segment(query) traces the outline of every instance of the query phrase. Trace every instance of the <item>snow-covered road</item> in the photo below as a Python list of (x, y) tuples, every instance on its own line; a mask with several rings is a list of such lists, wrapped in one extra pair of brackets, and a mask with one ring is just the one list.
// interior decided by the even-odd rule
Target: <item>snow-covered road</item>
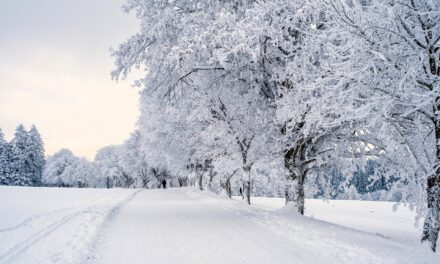
[(422, 248), (415, 248), (379, 236), (296, 215), (290, 209), (273, 212), (251, 208), (239, 202), (219, 197), (213, 194), (187, 189), (172, 189), (170, 190), (151, 190), (138, 193), (134, 199), (122, 208), (119, 215), (100, 240), (92, 259), (92, 263), (177, 263), (181, 264), (230, 263), (364, 263), (439, 263), (440, 257)]
[[(139, 193), (136, 198), (122, 209), (117, 221), (107, 234), (99, 251), (100, 256), (98, 263), (201, 263), (290, 263), (295, 259), (306, 259), (301, 252), (299, 257), (283, 237), (268, 229), (263, 229), (257, 224), (233, 209), (233, 203), (229, 201), (209, 198), (192, 191), (174, 189), (165, 191), (161, 190), (155, 190)], [(312, 255), (306, 258), (311, 261), (317, 259)]]
[(250, 207), (239, 201), (229, 199), (206, 192), (200, 192), (193, 189), (143, 190), (125, 190), (119, 189), (103, 190), (32, 188), (0, 188), (0, 263), (82, 263), (89, 264), (112, 263), (167, 263), (171, 264), (222, 263), (287, 263), (291, 264), (314, 263), (440, 263), (440, 255), (431, 253), (428, 248), (405, 240), (379, 236), (373, 231), (352, 229), (295, 214), (290, 208), (276, 211)]

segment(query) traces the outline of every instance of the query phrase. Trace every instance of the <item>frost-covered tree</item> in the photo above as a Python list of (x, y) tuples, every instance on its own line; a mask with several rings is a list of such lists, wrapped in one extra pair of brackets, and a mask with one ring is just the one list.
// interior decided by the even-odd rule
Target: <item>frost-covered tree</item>
[(32, 186), (40, 186), (42, 182), (42, 172), (45, 164), (44, 147), (43, 142), (41, 136), (33, 124), (28, 134), (28, 146), (27, 144), (28, 152), (28, 156), (30, 163), (30, 172), (32, 176)]
[(43, 143), (40, 135), (35, 126), (33, 126), (29, 132), (26, 131), (23, 125), (19, 125), (16, 130), (13, 140), (9, 143), (5, 142), (3, 145), (4, 150), (1, 158), (7, 165), (3, 167), (6, 171), (6, 184), (26, 186), (40, 186), (42, 183), (42, 173), (45, 162), (44, 149)]
[(3, 131), (2, 131), (0, 127), (0, 145), (2, 146), (8, 142), (5, 140)]
[(192, 127), (184, 120), (189, 116), (186, 108), (178, 108), (154, 96), (148, 96), (144, 94), (141, 97), (141, 116), (138, 122), (139, 130), (142, 136), (141, 152), (150, 168), (161, 171), (167, 170), (169, 175), (169, 180), (175, 181), (171, 178), (181, 177), (185, 178), (189, 175), (182, 174), (189, 162), (188, 158), (193, 150), (185, 147), (193, 144), (189, 143), (197, 141), (196, 130), (197, 125)]
[[(212, 157), (214, 165), (220, 170), (225, 169), (225, 161), (232, 170), (240, 167), (241, 180), (245, 196), (248, 203), (250, 203), (252, 175), (252, 169), (255, 164), (263, 158), (272, 154), (269, 142), (271, 138), (270, 136), (274, 131), (273, 123), (270, 117), (271, 112), (267, 103), (259, 93), (260, 89), (251, 89), (242, 84), (242, 91), (237, 83), (231, 82), (231, 86), (235, 85), (237, 90), (231, 90), (228, 86), (227, 80), (224, 80), (223, 87), (214, 87), (215, 91), (210, 91), (209, 95), (204, 98), (206, 101), (196, 108), (198, 114), (201, 113), (199, 121), (208, 124), (202, 132), (205, 147), (200, 148), (208, 157)], [(204, 101), (201, 97), (197, 102)]]
[(1, 129), (0, 130), (0, 185), (6, 185), (8, 181), (7, 178), (7, 173), (8, 175), (9, 168), (6, 167), (9, 166), (9, 165), (6, 159), (5, 158), (5, 154), (7, 141), (4, 139), (4, 135)]
[(121, 147), (120, 151), (122, 151), (121, 156), (118, 162), (123, 169), (130, 177), (136, 181), (134, 184), (135, 186), (145, 188), (151, 187), (155, 179), (149, 172), (149, 167), (146, 161), (145, 156), (141, 150), (142, 138), (140, 132), (136, 130), (130, 135), (129, 139), (124, 142)]
[(28, 138), (28, 133), (25, 129), (23, 125), (19, 125), (17, 128), (12, 141), (12, 155), (13, 155), (11, 163), (11, 180), (10, 185), (33, 186), (32, 175), (31, 161), (29, 157)]
[(422, 240), (429, 242), (435, 251), (440, 229), (440, 210), (439, 135), (438, 98), (440, 68), (439, 64), (440, 50), (440, 41), (439, 20), (440, 4), (435, 1), (407, 0), (405, 1), (366, 1), (362, 2), (352, 1), (325, 1), (349, 41), (351, 53), (350, 59), (342, 64), (345, 74), (341, 77), (353, 83), (350, 88), (364, 90), (363, 97), (358, 96), (363, 105), (361, 113), (372, 115), (371, 120), (384, 120), (383, 125), (376, 129), (377, 135), (386, 145), (385, 153), (391, 162), (388, 163), (387, 174), (397, 176), (402, 181), (409, 182), (411, 191), (402, 196), (403, 200), (417, 205), (419, 212), (426, 216)]
[[(227, 157), (235, 161), (241, 170), (240, 177), (249, 197), (252, 165), (260, 158), (257, 149), (263, 149), (264, 134), (270, 121), (267, 101), (263, 101), (257, 75), (252, 73), (258, 66), (252, 55), (228, 48), (238, 43), (221, 43), (221, 39), (217, 39), (219, 29), (226, 31), (235, 28), (234, 19), (239, 20), (245, 9), (253, 5), (253, 1), (197, 2), (180, 1), (176, 2), (163, 1), (157, 2), (130, 2), (126, 6), (126, 10), (136, 10), (141, 21), (141, 33), (134, 36), (114, 51), (117, 67), (113, 73), (114, 78), (124, 77), (129, 73), (131, 68), (145, 65), (149, 70), (145, 78), (137, 83), (145, 88), (141, 95), (141, 111), (140, 128), (145, 140), (144, 148), (153, 154), (149, 163), (172, 167), (173, 172), (178, 168), (193, 167), (200, 187), (203, 188), (205, 175), (209, 171), (204, 164), (209, 161), (220, 166), (218, 157)], [(210, 173), (207, 182), (212, 182), (214, 173)], [(163, 102), (150, 102), (155, 100)]]
[(123, 147), (121, 146), (112, 145), (100, 149), (95, 156), (95, 162), (99, 169), (101, 177), (105, 177), (107, 182), (109, 183), (108, 187), (121, 187), (128, 188), (132, 186), (135, 182), (135, 180), (123, 166), (121, 166), (121, 161), (123, 153)]
[[(257, 3), (233, 26), (229, 26), (227, 31), (214, 38), (219, 41), (215, 54), (220, 58), (218, 62), (228, 74), (240, 81), (242, 86), (247, 84), (249, 90), (256, 88), (260, 91), (260, 100), (268, 105), (264, 111), (268, 115), (277, 119), (270, 125), (283, 133), (284, 137), (278, 136), (274, 129), (264, 131), (267, 138), (274, 138), (271, 145), (263, 146), (266, 148), (276, 143), (279, 152), (284, 152), (285, 166), (288, 172), (286, 190), (286, 202), (294, 202), (301, 214), (304, 210), (304, 186), (307, 175), (315, 174), (324, 169), (328, 162), (337, 158), (341, 161), (354, 161), (354, 156), (373, 155), (373, 151), (366, 151), (358, 146), (376, 145), (378, 140), (370, 139), (362, 122), (368, 117), (352, 114), (356, 109), (356, 92), (344, 93), (346, 79), (338, 81), (339, 67), (333, 67), (346, 59), (347, 55), (343, 53), (344, 44), (349, 40), (338, 34), (339, 27), (328, 8), (317, 1), (272, 1)], [(241, 91), (234, 86), (228, 85), (232, 91)]]
[(43, 173), (43, 182), (48, 185), (63, 187), (104, 187), (103, 184), (98, 181), (97, 176), (98, 171), (93, 163), (90, 162), (83, 158), (76, 157), (69, 149), (61, 149), (60, 151), (48, 157)]
[(11, 169), (12, 151), (11, 144), (5, 140), (4, 135), (1, 129), (0, 130), (0, 185), (9, 185), (11, 180), (10, 181), (11, 173)]

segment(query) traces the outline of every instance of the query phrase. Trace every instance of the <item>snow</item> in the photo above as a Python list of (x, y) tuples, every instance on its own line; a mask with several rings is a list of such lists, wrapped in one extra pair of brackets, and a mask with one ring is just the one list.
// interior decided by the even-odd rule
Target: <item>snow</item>
[[(397, 204), (393, 202), (371, 201), (345, 200), (334, 200), (306, 199), (306, 206), (305, 215), (317, 219), (326, 221), (347, 227), (375, 234), (396, 240), (400, 242), (411, 243), (417, 247), (420, 243), (420, 237), (422, 232), (423, 218), (416, 222), (416, 213), (403, 205), (398, 206), (396, 212), (392, 208)], [(269, 210), (276, 210), (284, 207), (285, 199), (279, 198), (253, 197), (252, 202), (254, 207)], [(233, 197), (239, 200), (241, 198)]]
[(314, 200), (306, 200), (306, 213), (314, 218), (297, 215), (292, 208), (282, 208), (283, 199), (269, 198), (253, 198), (254, 205), (250, 207), (243, 202), (190, 188), (159, 190), (113, 189), (72, 189), (9, 187), (0, 187), (0, 263), (197, 263), (384, 263), (439, 263), (440, 255), (430, 252), (428, 248), (418, 242), (420, 229), (413, 226), (414, 214), (405, 208), (401, 208), (394, 214), (391, 209), (392, 204), (382, 202), (336, 201), (325, 202)]
[(109, 190), (99, 189), (80, 189), (5, 187), (0, 187), (0, 263), (79, 263), (78, 259), (87, 254), (100, 227), (105, 221), (108, 213), (116, 206), (130, 197), (134, 190), (113, 189)]

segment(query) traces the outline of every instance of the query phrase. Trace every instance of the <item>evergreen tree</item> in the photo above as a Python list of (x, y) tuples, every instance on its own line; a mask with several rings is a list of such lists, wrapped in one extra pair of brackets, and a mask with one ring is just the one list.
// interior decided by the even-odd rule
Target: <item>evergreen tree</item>
[(4, 138), (4, 134), (2, 130), (1, 129), (0, 127), (0, 146), (4, 145), (6, 142), (6, 140)]
[(11, 172), (11, 185), (30, 186), (32, 185), (32, 176), (30, 162), (29, 158), (28, 139), (28, 134), (23, 125), (20, 124), (17, 128), (12, 141), (12, 152), (13, 156), (11, 164), (12, 169)]
[(42, 176), (43, 168), (45, 164), (44, 149), (44, 145), (41, 137), (38, 131), (33, 124), (28, 134), (28, 139), (27, 150), (30, 169), (32, 185), (35, 186), (40, 186), (42, 183)]
[(10, 171), (11, 151), (11, 147), (9, 143), (4, 139), (4, 135), (1, 129), (0, 130), (0, 185), (8, 185), (10, 181), (9, 177)]

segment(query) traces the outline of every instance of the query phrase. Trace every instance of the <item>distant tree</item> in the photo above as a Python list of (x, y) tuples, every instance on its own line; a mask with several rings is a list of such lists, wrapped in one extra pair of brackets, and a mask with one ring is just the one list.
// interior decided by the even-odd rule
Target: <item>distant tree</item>
[(106, 185), (108, 188), (115, 187), (126, 187), (129, 177), (126, 171), (120, 165), (121, 156), (122, 152), (122, 146), (118, 145), (112, 145), (100, 148), (95, 156), (95, 162), (99, 169), (101, 175), (106, 178)]
[(30, 130), (28, 134), (28, 156), (30, 164), (30, 171), (32, 178), (32, 186), (40, 186), (42, 183), (42, 174), (45, 163), (44, 148), (43, 142), (41, 137), (35, 126), (33, 125)]
[(80, 187), (97, 186), (98, 184), (95, 176), (96, 174), (96, 170), (95, 165), (84, 158), (76, 157), (69, 149), (62, 149), (53, 155), (48, 157), (43, 173), (43, 180), (45, 184), (63, 187), (69, 186), (72, 187)]
[(32, 176), (31, 163), (29, 159), (28, 134), (23, 125), (20, 124), (17, 128), (12, 141), (12, 153), (13, 157), (11, 163), (12, 170), (11, 171), (11, 180), (10, 185), (29, 186), (33, 186)]
[(47, 184), (52, 185), (63, 186), (66, 182), (63, 176), (65, 169), (73, 163), (75, 158), (73, 154), (70, 150), (66, 149), (62, 149), (53, 155), (48, 157), (46, 165), (43, 172), (43, 181)]
[(313, 197), (316, 198), (325, 198), (336, 199), (340, 198), (344, 193), (345, 176), (336, 168), (329, 167), (325, 170), (318, 176), (314, 180), (314, 184), (316, 191)]
[(161, 188), (166, 189), (167, 185), (167, 183), (171, 180), (171, 176), (168, 170), (164, 168), (158, 168), (152, 167), (150, 170), (151, 175), (156, 179), (157, 183), (157, 188)]
[(387, 191), (391, 188), (392, 183), (398, 180), (396, 177), (384, 177), (381, 172), (381, 165), (376, 161), (372, 160), (368, 160), (365, 165), (365, 169), (359, 169), (354, 172), (351, 182), (351, 185), (355, 186), (359, 194), (363, 194), (372, 193), (383, 190)]
[(7, 168), (6, 170), (7, 163), (5, 162), (3, 154), (5, 150), (7, 142), (6, 141), (4, 138), (4, 135), (1, 129), (0, 130), (0, 184), (3, 185), (7, 184)]
[(116, 161), (123, 171), (122, 178), (126, 180), (124, 180), (124, 185), (135, 186), (145, 188), (149, 188), (149, 183), (153, 180), (148, 172), (149, 170), (148, 165), (146, 161), (144, 153), (141, 151), (140, 146), (142, 143), (142, 137), (139, 131), (135, 130), (130, 136), (122, 145), (119, 149), (119, 154), (120, 158)]
[(7, 142), (4, 138), (4, 134), (0, 128), (0, 185), (6, 185), (10, 184), (11, 165), (10, 167), (10, 165), (12, 157), (12, 151), (11, 144)]
[(2, 131), (0, 127), (0, 146), (2, 146), (8, 142), (5, 140), (3, 131)]
[(108, 189), (112, 187), (112, 182), (110, 177), (108, 176), (105, 177), (106, 181), (106, 188)]

